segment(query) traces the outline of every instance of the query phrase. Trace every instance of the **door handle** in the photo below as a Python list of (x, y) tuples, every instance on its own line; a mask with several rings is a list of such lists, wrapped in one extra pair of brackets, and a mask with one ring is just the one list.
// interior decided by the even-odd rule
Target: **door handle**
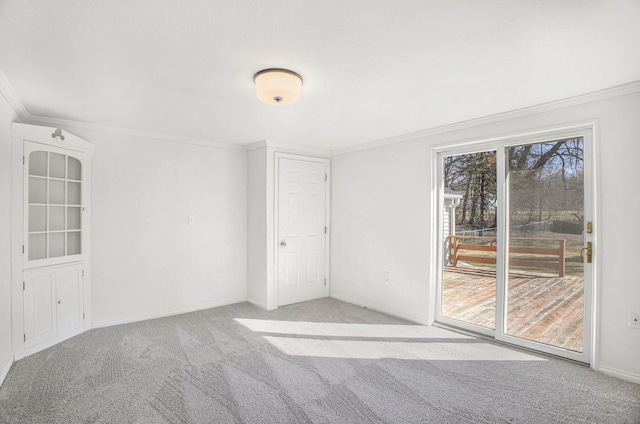
[(280, 242), (280, 246), (282, 247), (286, 247), (287, 245), (285, 240), (283, 240)]
[(57, 302), (58, 304), (62, 304), (62, 300), (58, 300)]
[(590, 241), (586, 243), (586, 247), (583, 247), (580, 252), (581, 258), (582, 263), (584, 263), (584, 254), (585, 250), (587, 252), (586, 257), (587, 255), (587, 263), (592, 263), (592, 241), (591, 243)]

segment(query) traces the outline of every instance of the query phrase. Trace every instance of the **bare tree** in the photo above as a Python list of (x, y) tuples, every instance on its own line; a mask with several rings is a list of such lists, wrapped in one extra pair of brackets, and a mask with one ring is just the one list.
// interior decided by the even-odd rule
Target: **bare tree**
[[(583, 202), (583, 164), (584, 160), (583, 141), (580, 137), (507, 148), (507, 152), (510, 187), (511, 224), (524, 224), (553, 219), (567, 219), (571, 217), (580, 221)], [(488, 151), (476, 153), (451, 156), (444, 158), (444, 186), (463, 195), (460, 207), (457, 210), (456, 225), (476, 229), (492, 228), (496, 226), (496, 197), (497, 190), (496, 151)]]

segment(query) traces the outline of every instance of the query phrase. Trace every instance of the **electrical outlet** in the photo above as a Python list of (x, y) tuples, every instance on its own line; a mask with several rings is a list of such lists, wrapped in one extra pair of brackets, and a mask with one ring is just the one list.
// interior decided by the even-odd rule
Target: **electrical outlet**
[(632, 328), (640, 329), (640, 312), (635, 312), (629, 311), (628, 316), (628, 325), (631, 329)]

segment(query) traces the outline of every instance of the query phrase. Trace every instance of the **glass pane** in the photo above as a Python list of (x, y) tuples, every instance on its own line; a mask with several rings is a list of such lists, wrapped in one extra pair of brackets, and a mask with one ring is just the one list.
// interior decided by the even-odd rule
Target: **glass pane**
[(46, 259), (47, 234), (31, 234), (28, 236), (29, 244), (28, 248), (29, 252), (29, 260)]
[(29, 156), (29, 175), (41, 176), (46, 177), (47, 175), (47, 152), (41, 151), (33, 151)]
[(49, 258), (64, 256), (65, 254), (65, 232), (59, 233), (49, 233)]
[(81, 254), (81, 232), (67, 232), (67, 255)]
[(65, 185), (64, 181), (49, 180), (49, 204), (65, 204)]
[(579, 352), (583, 351), (584, 275), (579, 251), (583, 247), (584, 187), (584, 153), (582, 137), (528, 145), (517, 146), (507, 149), (509, 183), (508, 187), (509, 209), (509, 243), (507, 293), (507, 334), (529, 340)]
[(49, 177), (56, 178), (66, 178), (66, 157), (67, 156), (55, 153), (50, 153), (50, 158)]
[(67, 182), (68, 196), (68, 200), (67, 204), (72, 205), (81, 205), (81, 183), (73, 182)]
[(81, 229), (81, 214), (80, 207), (67, 207), (67, 229), (71, 230), (76, 229)]
[(67, 179), (74, 180), (81, 180), (81, 164), (79, 160), (70, 156), (68, 158), (68, 172)]
[(47, 180), (42, 178), (29, 177), (29, 182), (28, 193), (29, 203), (36, 204), (47, 204)]
[(46, 231), (47, 213), (47, 206), (29, 206), (28, 211), (28, 231), (31, 232)]
[(49, 209), (49, 231), (64, 230), (65, 228), (65, 218), (64, 214), (65, 210), (64, 206), (51, 206)]
[(483, 152), (445, 157), (443, 164), (444, 175), (443, 218), (443, 267), (441, 304), (443, 316), (471, 324), (495, 329), (496, 300), (496, 196), (497, 192), (496, 151)]

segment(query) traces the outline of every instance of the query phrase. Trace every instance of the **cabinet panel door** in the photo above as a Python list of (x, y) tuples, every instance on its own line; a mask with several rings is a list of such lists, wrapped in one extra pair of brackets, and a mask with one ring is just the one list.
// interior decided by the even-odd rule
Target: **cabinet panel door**
[(51, 270), (46, 271), (34, 272), (24, 274), (24, 321), (25, 349), (52, 339), (57, 336), (56, 292), (55, 273)]
[(83, 324), (83, 287), (82, 266), (77, 266), (60, 268), (56, 271), (57, 297), (58, 332), (61, 336), (81, 328)]

